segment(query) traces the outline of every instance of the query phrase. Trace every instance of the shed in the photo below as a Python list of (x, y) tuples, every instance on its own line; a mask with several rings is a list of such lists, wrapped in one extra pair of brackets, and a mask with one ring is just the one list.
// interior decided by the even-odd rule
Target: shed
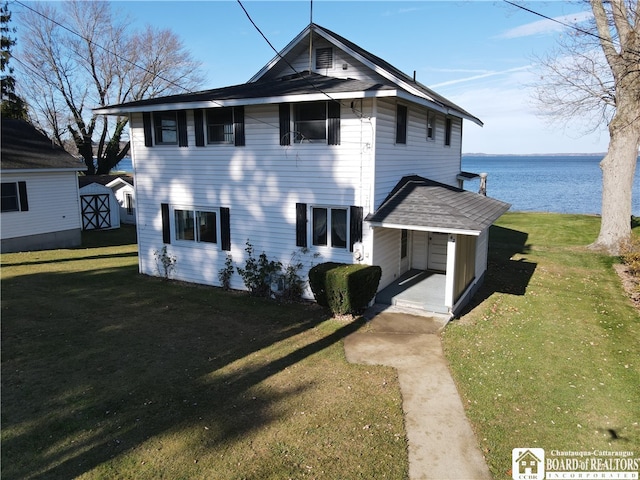
[(91, 176), (79, 177), (79, 191), (82, 225), (82, 230), (109, 229), (115, 229), (120, 227), (120, 206), (112, 189), (98, 182)]

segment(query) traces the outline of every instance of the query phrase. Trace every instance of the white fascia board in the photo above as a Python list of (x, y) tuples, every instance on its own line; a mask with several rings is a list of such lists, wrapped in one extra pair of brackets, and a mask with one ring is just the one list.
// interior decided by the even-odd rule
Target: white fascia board
[(194, 102), (172, 103), (141, 106), (129, 108), (125, 110), (117, 107), (109, 108), (100, 108), (93, 111), (97, 114), (108, 115), (164, 111), (184, 110), (256, 105), (303, 102), (329, 100), (336, 100), (366, 98), (377, 97), (395, 97), (400, 93), (396, 90), (381, 90), (379, 91), (365, 91), (324, 93), (320, 92), (307, 94), (269, 97), (217, 100)]
[(82, 166), (75, 167), (55, 168), (43, 168), (21, 169), (2, 169), (2, 174), (12, 174), (35, 173), (52, 173), (71, 172), (86, 171), (87, 169), (86, 165)]
[(395, 224), (383, 222), (368, 222), (372, 228), (379, 228), (402, 229), (417, 231), (451, 234), (457, 234), (473, 236), (479, 236), (482, 231), (476, 230), (472, 230), (458, 229), (435, 227), (400, 224)]
[(419, 97), (417, 98), (404, 91), (400, 90), (397, 96), (402, 99), (416, 103), (437, 111), (446, 115), (452, 116), (468, 120), (482, 127), (484, 126), (484, 123), (478, 119), (472, 116), (463, 114), (463, 113), (456, 109), (452, 109), (438, 104), (434, 104)]

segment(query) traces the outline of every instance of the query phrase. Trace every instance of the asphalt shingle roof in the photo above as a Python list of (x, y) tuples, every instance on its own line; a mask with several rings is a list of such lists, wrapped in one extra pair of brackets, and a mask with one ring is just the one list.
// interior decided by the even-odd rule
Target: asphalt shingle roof
[(1, 118), (1, 143), (0, 150), (2, 170), (25, 169), (69, 169), (86, 170), (84, 163), (74, 157), (61, 148), (54, 145), (52, 141), (30, 124), (21, 120)]
[(480, 232), (487, 228), (504, 213), (510, 208), (510, 204), (488, 197), (417, 176), (408, 176), (402, 178), (377, 211), (367, 216), (365, 220), (374, 223), (383, 223), (397, 225), (416, 226), (433, 229), (448, 230), (462, 230)]
[(96, 110), (115, 108), (124, 111), (132, 108), (181, 103), (192, 103), (212, 101), (237, 100), (276, 97), (288, 95), (300, 95), (312, 93), (324, 93), (329, 94), (348, 92), (372, 91), (396, 88), (390, 84), (386, 85), (353, 79), (340, 79), (307, 72), (303, 72), (299, 75), (290, 75), (282, 78), (259, 81), (214, 89), (191, 93), (168, 96), (125, 103), (118, 105), (104, 107)]

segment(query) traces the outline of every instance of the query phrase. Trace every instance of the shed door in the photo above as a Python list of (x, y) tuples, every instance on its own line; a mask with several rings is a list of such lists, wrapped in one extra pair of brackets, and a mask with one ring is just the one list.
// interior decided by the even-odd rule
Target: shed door
[(110, 216), (110, 199), (108, 194), (97, 194), (95, 195), (89, 195), (81, 196), (81, 204), (83, 228), (85, 230), (102, 229), (111, 227)]
[(430, 232), (428, 242), (428, 254), (427, 269), (442, 272), (446, 271), (447, 259), (447, 248), (448, 236), (447, 234)]

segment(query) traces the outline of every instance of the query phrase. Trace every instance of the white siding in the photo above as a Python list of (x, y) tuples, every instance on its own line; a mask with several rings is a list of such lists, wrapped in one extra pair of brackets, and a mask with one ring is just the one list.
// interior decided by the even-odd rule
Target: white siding
[(485, 272), (487, 268), (488, 262), (488, 251), (489, 229), (485, 229), (479, 236), (476, 242), (475, 272), (475, 276), (476, 280), (480, 279)]
[(452, 125), (451, 146), (444, 146), (445, 132), (445, 115), (432, 113), (436, 115), (434, 140), (428, 140), (426, 130), (427, 108), (399, 101), (399, 103), (408, 107), (407, 144), (396, 144), (396, 113), (397, 103), (395, 99), (377, 99), (376, 133), (376, 157), (375, 206), (378, 207), (401, 178), (407, 175), (418, 175), (450, 185), (457, 186), (456, 176), (460, 173), (461, 159), (461, 119), (451, 117)]
[[(245, 243), (248, 239), (254, 246), (256, 256), (265, 251), (270, 259), (286, 263), (297, 248), (295, 244), (296, 202), (326, 206), (363, 206), (366, 216), (369, 191), (366, 176), (372, 162), (371, 153), (360, 147), (365, 143), (372, 143), (372, 130), (365, 119), (358, 118), (344, 102), (341, 114), (341, 145), (305, 144), (279, 145), (278, 105), (249, 106), (245, 108), (245, 124), (246, 146), (220, 145), (195, 146), (195, 134), (192, 111), (187, 114), (189, 147), (167, 146), (145, 147), (142, 130), (142, 115), (134, 114), (131, 120), (132, 149), (135, 160), (136, 176), (135, 186), (140, 264), (141, 273), (158, 275), (154, 253), (162, 248), (162, 230), (161, 203), (189, 207), (226, 207), (230, 209), (232, 256), (235, 263), (243, 266), (245, 259)], [(186, 281), (218, 285), (218, 272), (223, 266), (227, 254), (217, 245), (208, 245), (173, 242), (166, 249), (177, 258), (175, 277)], [(352, 254), (348, 250), (317, 247), (312, 247), (312, 253), (319, 253), (321, 258), (313, 259), (310, 253), (304, 261), (306, 266), (324, 261), (353, 262)], [(232, 288), (244, 288), (237, 273), (232, 280)]]
[(374, 228), (374, 234), (375, 250), (372, 259), (372, 264), (381, 266), (382, 272), (382, 276), (379, 285), (379, 290), (383, 289), (395, 280), (400, 275), (400, 251), (401, 229)]
[(6, 239), (71, 230), (81, 228), (78, 189), (77, 172), (45, 172), (41, 173), (2, 173), (2, 182), (14, 182), (25, 181), (26, 185), (29, 211), (16, 212), (2, 212), (1, 217), (2, 226), (1, 231), (2, 239)]

